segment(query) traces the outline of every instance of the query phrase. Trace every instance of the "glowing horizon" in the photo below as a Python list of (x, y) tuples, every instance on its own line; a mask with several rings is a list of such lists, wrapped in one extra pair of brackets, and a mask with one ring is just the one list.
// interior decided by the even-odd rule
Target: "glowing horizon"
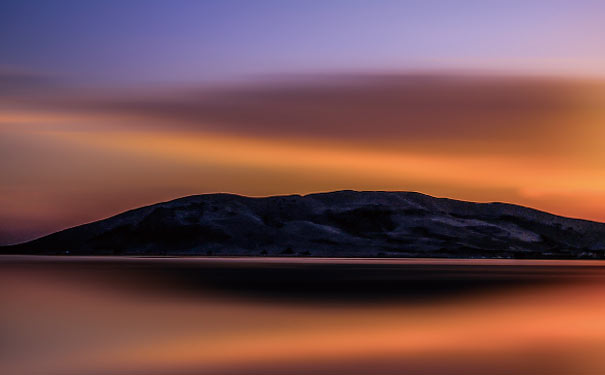
[(605, 120), (605, 83), (591, 80), (448, 76), (358, 76), (354, 77), (232, 86), (199, 91), (179, 88), (123, 94), (92, 91), (86, 95), (68, 89), (58, 96), (39, 96), (19, 108), (0, 111), (6, 182), (2, 185), (3, 242), (15, 242), (116, 214), (127, 209), (193, 194), (228, 192), (254, 196), (297, 194), (344, 189), (363, 190), (411, 190), (442, 197), (482, 202), (497, 201), (518, 204), (565, 216), (605, 222), (605, 178), (600, 123)]

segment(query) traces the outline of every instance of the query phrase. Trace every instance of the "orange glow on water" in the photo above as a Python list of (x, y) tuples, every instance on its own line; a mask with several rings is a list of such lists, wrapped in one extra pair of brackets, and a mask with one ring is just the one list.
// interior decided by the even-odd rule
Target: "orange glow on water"
[[(354, 304), (316, 304), (311, 301), (295, 304), (255, 299), (242, 299), (198, 291), (198, 297), (191, 299), (159, 291), (137, 295), (131, 285), (125, 289), (105, 273), (82, 274), (76, 279), (56, 269), (52, 260), (43, 268), (4, 267), (0, 292), (4, 301), (10, 301), (1, 310), (5, 336), (9, 342), (3, 363), (5, 370), (12, 374), (32, 373), (39, 369), (56, 373), (172, 373), (302, 373), (331, 371), (335, 373), (387, 373), (400, 372), (457, 374), (502, 373), (565, 374), (602, 373), (605, 369), (601, 354), (605, 346), (605, 302), (600, 297), (605, 291), (602, 274), (595, 262), (580, 262), (577, 277), (559, 282), (413, 303), (402, 299), (384, 303), (363, 302)], [(550, 267), (550, 277), (556, 280), (561, 276), (556, 267), (574, 264), (565, 262), (477, 261), (467, 263), (481, 266), (516, 265), (521, 270), (531, 264)], [(466, 262), (441, 260), (442, 269)], [(75, 268), (96, 262), (90, 258), (82, 264), (71, 260)], [(119, 270), (105, 270), (115, 277), (123, 277)], [(148, 289), (150, 285), (134, 283), (137, 288)], [(279, 260), (272, 267), (296, 260)], [(24, 361), (25, 356), (35, 356), (35, 361)], [(160, 259), (138, 262), (172, 262)], [(419, 265), (426, 261), (411, 261)], [(226, 260), (208, 260), (220, 263)], [(361, 263), (366, 260), (347, 261)]]

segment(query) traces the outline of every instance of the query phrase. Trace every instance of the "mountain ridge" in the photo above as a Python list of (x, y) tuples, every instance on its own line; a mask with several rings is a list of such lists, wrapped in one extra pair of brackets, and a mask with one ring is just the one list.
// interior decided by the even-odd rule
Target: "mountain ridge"
[(501, 202), (480, 203), (433, 197), (419, 192), (371, 191), (340, 190), (340, 191), (260, 197), (250, 197), (229, 193), (218, 193), (193, 195), (129, 210), (107, 218), (63, 230), (22, 244), (0, 247), (0, 253), (38, 254), (127, 255), (176, 255), (327, 256), (373, 257), (378, 256), (402, 257), (557, 258), (605, 258), (605, 223), (562, 217), (527, 207)]

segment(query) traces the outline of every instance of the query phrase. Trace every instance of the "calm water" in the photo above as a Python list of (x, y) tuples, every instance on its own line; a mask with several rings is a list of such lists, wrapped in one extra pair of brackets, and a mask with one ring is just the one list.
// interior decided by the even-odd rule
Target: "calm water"
[(347, 374), (605, 374), (605, 263), (594, 261), (429, 260), (355, 259), (191, 258), (42, 257), (0, 256), (0, 374)]

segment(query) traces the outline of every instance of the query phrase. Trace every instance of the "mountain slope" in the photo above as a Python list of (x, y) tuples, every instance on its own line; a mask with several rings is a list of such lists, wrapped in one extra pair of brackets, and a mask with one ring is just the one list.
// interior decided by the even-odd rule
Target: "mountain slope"
[(412, 192), (372, 192), (338, 191), (329, 193), (253, 198), (229, 194), (209, 194), (186, 197), (125, 212), (110, 218), (68, 229), (27, 243), (0, 248), (2, 253), (71, 254), (280, 255), (347, 256), (371, 257), (376, 256), (436, 257), (605, 258), (605, 224), (561, 217), (516, 205), (497, 203), (474, 203), (434, 197)]

